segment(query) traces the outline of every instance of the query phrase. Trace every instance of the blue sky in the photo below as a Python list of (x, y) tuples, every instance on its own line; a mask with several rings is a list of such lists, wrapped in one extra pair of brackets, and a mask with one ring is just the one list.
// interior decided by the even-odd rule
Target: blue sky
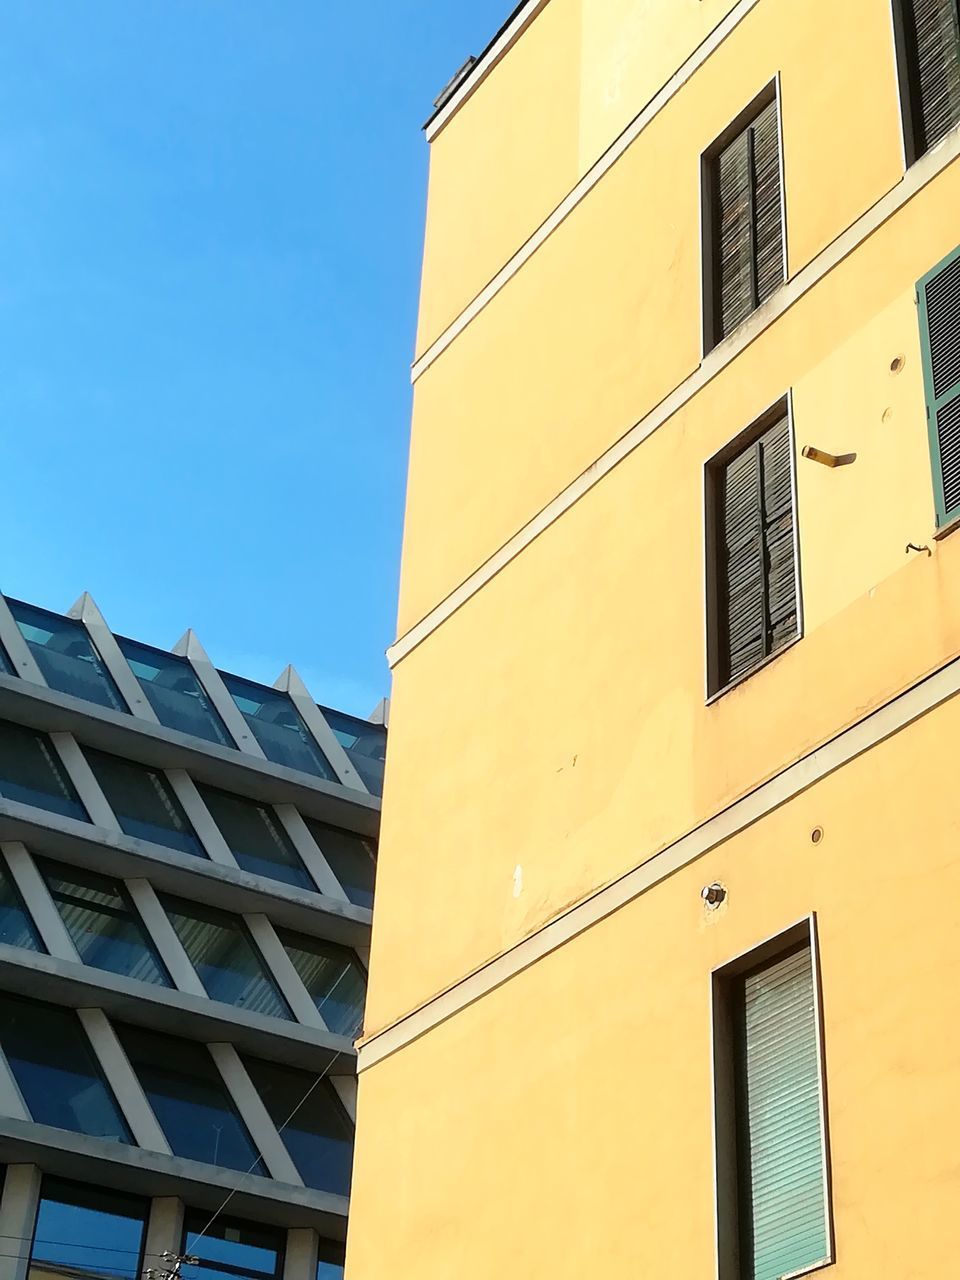
[(217, 665), (270, 683), (293, 661), (319, 700), (365, 716), (388, 688), (383, 650), (393, 638), (427, 161), (420, 127), (437, 92), (470, 52), (478, 53), (508, 14), (510, 0), (21, 0), (4, 0), (0, 14), (0, 413), (3, 500), (0, 504), (0, 590), (63, 612), (88, 589), (115, 630), (169, 648), (192, 625)]

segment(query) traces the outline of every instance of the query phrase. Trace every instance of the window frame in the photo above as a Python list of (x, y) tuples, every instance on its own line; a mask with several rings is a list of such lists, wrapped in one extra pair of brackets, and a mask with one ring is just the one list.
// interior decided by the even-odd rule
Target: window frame
[(701, 154), (699, 167), (700, 211), (701, 311), (701, 360), (705, 359), (719, 344), (739, 333), (750, 316), (728, 334), (721, 334), (717, 314), (719, 295), (717, 240), (717, 194), (715, 177), (717, 157), (774, 100), (776, 105), (780, 176), (781, 230), (783, 265), (783, 286), (790, 280), (786, 193), (786, 184), (781, 75), (779, 69), (772, 79), (741, 109), (730, 123)]
[(825, 1232), (827, 1256), (782, 1278), (788, 1280), (814, 1273), (836, 1263), (835, 1225), (832, 1201), (832, 1170), (825, 1047), (821, 961), (816, 911), (757, 943), (710, 971), (711, 1090), (712, 1098), (715, 1247), (716, 1280), (741, 1280), (740, 1251), (740, 1184), (738, 1156), (738, 1111), (735, 1058), (735, 1004), (738, 985), (746, 976), (777, 961), (803, 946), (808, 946), (811, 960), (819, 1092)]
[[(922, 126), (918, 119), (920, 111), (920, 87), (917, 51), (911, 38), (905, 4), (910, 0), (891, 0), (891, 15), (898, 103), (901, 125), (902, 153), (905, 172), (927, 154), (936, 149), (945, 137), (927, 147), (922, 136)], [(949, 130), (947, 137), (956, 133), (960, 126), (960, 121)]]
[[(804, 610), (803, 606), (800, 525), (797, 474), (797, 451), (793, 393), (792, 388), (770, 405), (743, 430), (703, 464), (704, 559), (703, 572), (705, 663), (705, 705), (711, 705), (786, 653), (804, 637)], [(795, 636), (731, 680), (721, 681), (720, 642), (720, 579), (719, 478), (727, 464), (745, 450), (785, 415), (792, 443), (791, 459), (795, 585), (797, 612), (797, 628)]]

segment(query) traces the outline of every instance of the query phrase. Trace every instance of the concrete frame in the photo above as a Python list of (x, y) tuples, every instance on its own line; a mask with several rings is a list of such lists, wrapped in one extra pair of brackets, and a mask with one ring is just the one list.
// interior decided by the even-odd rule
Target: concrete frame
[[(137, 1145), (128, 1146), (36, 1124), (0, 1049), (0, 1145), (8, 1162), (7, 1192), (0, 1207), (0, 1230), (23, 1238), (17, 1258), (0, 1258), (0, 1280), (28, 1280), (28, 1260), (42, 1172), (151, 1198), (144, 1247), (150, 1265), (182, 1247), (185, 1204), (215, 1213), (230, 1196), (230, 1213), (270, 1222), (287, 1231), (283, 1280), (315, 1280), (319, 1237), (343, 1242), (347, 1201), (306, 1188), (244, 1065), (243, 1054), (326, 1075), (351, 1118), (356, 1116), (356, 1052), (350, 1040), (329, 1030), (277, 935), (278, 926), (345, 946), (367, 956), (371, 913), (351, 905), (302, 816), (369, 836), (375, 834), (381, 801), (367, 792), (321, 710), (292, 666), (274, 686), (288, 695), (339, 779), (333, 783), (275, 765), (265, 757), (195, 635), (189, 631), (174, 651), (186, 658), (240, 750), (163, 727), (93, 598), (85, 592), (66, 615), (81, 623), (130, 710), (122, 713), (49, 688), (1, 594), (0, 638), (18, 675), (0, 675), (0, 717), (47, 734), (91, 821), (84, 821), (0, 798), (0, 867), (7, 871), (47, 953), (0, 944), (0, 989), (73, 1010)], [(270, 1174), (267, 1179), (175, 1157), (114, 1028), (120, 1021), (205, 1045)], [(84, 965), (35, 858), (45, 857), (111, 877), (120, 883), (174, 985), (156, 985)], [(218, 908), (242, 919), (296, 1021), (273, 1018), (209, 999), (157, 895), (168, 892)], [(164, 773), (209, 857), (202, 859), (125, 835), (83, 752), (88, 745)], [(274, 807), (278, 819), (321, 892), (308, 891), (242, 871), (200, 794), (198, 782)], [(386, 723), (386, 703), (371, 720)]]

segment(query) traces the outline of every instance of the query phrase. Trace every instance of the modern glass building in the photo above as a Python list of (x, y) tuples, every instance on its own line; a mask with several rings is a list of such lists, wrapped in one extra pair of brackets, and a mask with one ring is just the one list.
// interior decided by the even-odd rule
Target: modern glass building
[(386, 729), (382, 707), (368, 722), (318, 705), (290, 667), (271, 688), (216, 669), (191, 631), (169, 652), (112, 633), (88, 595), (65, 616), (0, 596), (0, 1280), (101, 1277), (135, 1280), (169, 1253), (191, 1257), (184, 1280), (338, 1280), (342, 1275), (355, 1123), (356, 1041), (363, 1016)]

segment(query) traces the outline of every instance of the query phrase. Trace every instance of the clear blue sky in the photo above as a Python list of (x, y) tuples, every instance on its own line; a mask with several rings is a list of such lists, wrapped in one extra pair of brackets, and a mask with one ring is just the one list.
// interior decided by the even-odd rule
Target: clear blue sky
[(217, 665), (269, 682), (293, 661), (318, 700), (366, 715), (388, 688), (383, 650), (393, 638), (427, 158), (420, 127), (436, 94), (469, 52), (478, 53), (508, 14), (510, 0), (6, 0), (0, 8), (0, 548), (0, 590), (63, 612), (87, 588), (115, 630), (169, 648), (192, 625)]

